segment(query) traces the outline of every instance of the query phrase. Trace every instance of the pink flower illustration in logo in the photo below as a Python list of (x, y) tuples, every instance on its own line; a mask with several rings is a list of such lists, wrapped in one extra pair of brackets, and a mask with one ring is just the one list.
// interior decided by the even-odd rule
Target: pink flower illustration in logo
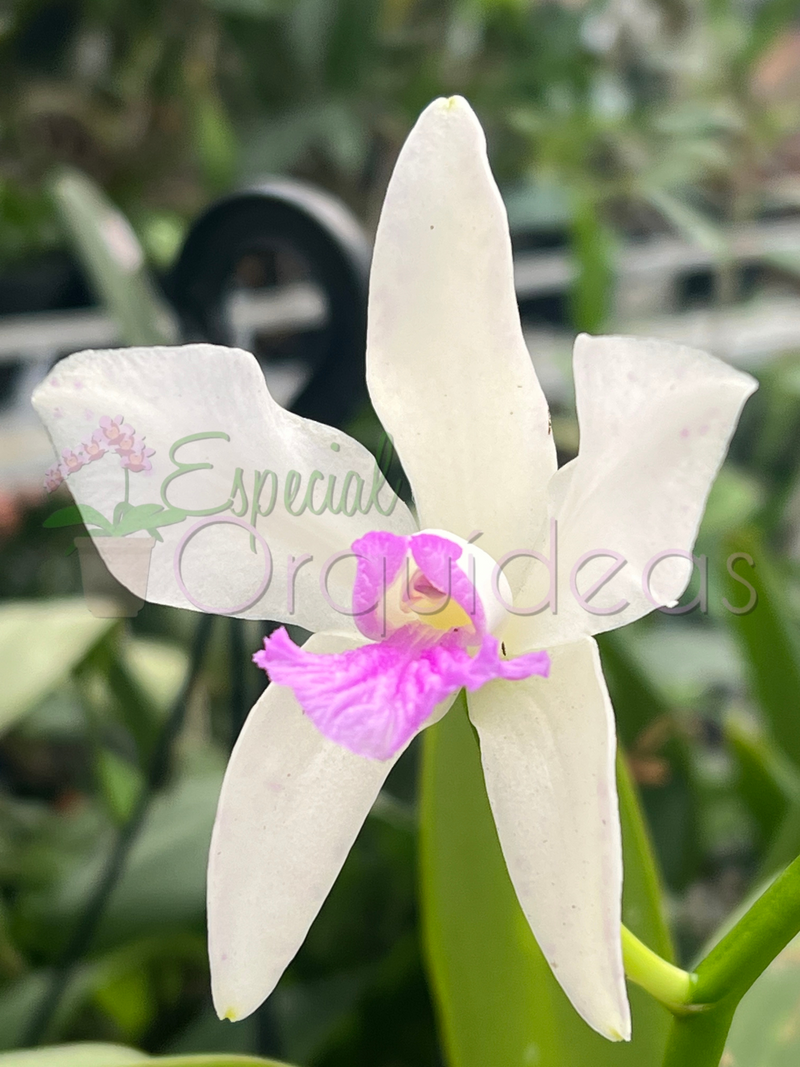
[(69, 476), (87, 465), (100, 459), (111, 451), (120, 456), (122, 467), (133, 473), (152, 471), (152, 467), (149, 458), (156, 451), (146, 446), (143, 437), (137, 434), (133, 427), (125, 423), (123, 414), (115, 417), (101, 416), (99, 427), (93, 431), (91, 437), (76, 449), (64, 449), (60, 463), (46, 471), (44, 484), (48, 492), (52, 492)]
[(65, 477), (81, 469), (88, 461), (81, 448), (77, 452), (70, 449), (64, 449), (62, 453), (62, 460), (60, 465), (61, 473)]
[(54, 491), (63, 483), (63, 475), (59, 465), (55, 464), (46, 471), (44, 479), (44, 487), (49, 494)]
[(135, 473), (152, 470), (152, 464), (150, 463), (149, 456), (153, 455), (155, 450), (146, 446), (143, 438), (136, 437), (132, 448), (123, 454), (120, 449), (122, 466)]
[(131, 433), (124, 433), (119, 436), (118, 441), (115, 447), (115, 452), (121, 456), (126, 456), (133, 452), (137, 447), (138, 438), (135, 433), (131, 428)]
[(135, 435), (133, 428), (125, 424), (122, 415), (119, 415), (114, 418), (107, 416), (102, 416), (100, 420), (100, 428), (94, 435), (102, 434), (109, 445), (114, 446), (118, 445), (122, 437)]
[(90, 463), (100, 459), (108, 451), (108, 445), (101, 431), (97, 431), (88, 442), (84, 442), (81, 447), (83, 455), (86, 457), (86, 461)]

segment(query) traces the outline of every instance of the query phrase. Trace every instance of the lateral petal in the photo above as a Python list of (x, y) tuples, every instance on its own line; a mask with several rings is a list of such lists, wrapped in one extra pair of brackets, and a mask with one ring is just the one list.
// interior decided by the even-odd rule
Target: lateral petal
[(377, 412), (394, 443), (412, 486), (422, 528), (441, 528), (469, 539), (476, 529), (484, 532), (479, 545), (496, 559), (511, 550), (530, 545), (544, 518), (546, 486), (556, 466), (546, 404), (523, 339), (514, 288), (511, 248), (506, 211), (488, 165), (484, 134), (470, 107), (460, 96), (434, 101), (422, 114), (403, 147), (390, 182), (377, 231), (370, 283), (367, 358), (368, 386)]
[[(145, 599), (159, 603), (245, 617), (292, 622), (312, 630), (355, 630), (349, 608), (355, 560), (334, 561), (328, 573), (327, 597), (319, 585), (326, 563), (367, 531), (379, 529), (405, 534), (417, 529), (411, 515), (385, 483), (368, 451), (341, 431), (302, 418), (281, 408), (271, 397), (256, 359), (244, 351), (206, 344), (82, 352), (57, 363), (32, 399), (58, 451), (78, 449), (66, 480), (79, 506), (92, 508), (110, 525), (125, 502), (150, 508), (173, 523), (153, 527), (161, 539), (153, 544)], [(119, 436), (125, 429), (145, 437), (150, 470), (122, 470)], [(98, 423), (106, 450), (90, 460), (78, 447), (91, 439)], [(107, 546), (120, 537), (95, 537), (95, 544), (123, 585)], [(133, 537), (148, 533), (148, 527), (134, 524)]]
[(516, 682), (495, 681), (467, 697), (470, 716), (478, 732), (487, 790), (508, 870), (521, 905), (541, 949), (574, 1007), (590, 1026), (613, 1041), (630, 1038), (630, 1017), (624, 978), (620, 933), (622, 874), (621, 841), (615, 777), (615, 738), (613, 714), (593, 639), (553, 648), (549, 680), (533, 678)]
[[(577, 458), (557, 472), (550, 486), (550, 512), (556, 523), (558, 582), (558, 604), (532, 616), (514, 616), (504, 636), (508, 647), (514, 654), (622, 626), (661, 606), (673, 604), (686, 588), (692, 571), (691, 553), (710, 489), (722, 463), (745, 401), (758, 386), (753, 378), (700, 351), (662, 341), (623, 337), (580, 336), (575, 340), (574, 369), (581, 446)], [(549, 578), (543, 565), (534, 564), (514, 610), (525, 610), (541, 603)], [(591, 596), (591, 588), (621, 561), (623, 567)], [(552, 544), (546, 553), (552, 559)]]
[(397, 755), (431, 719), (438, 707), (440, 718), (462, 687), (471, 692), (495, 678), (522, 678), (535, 674), (547, 676), (550, 661), (546, 652), (533, 652), (510, 661), (500, 657), (497, 639), (487, 633), (474, 657), (451, 635), (438, 643), (431, 643), (428, 635), (409, 625), (385, 640), (335, 654), (316, 654), (296, 646), (282, 627), (264, 640), (264, 649), (253, 655), (254, 662), (268, 672), (273, 681), (291, 687), (305, 713), (325, 736), (356, 753), (383, 761)]

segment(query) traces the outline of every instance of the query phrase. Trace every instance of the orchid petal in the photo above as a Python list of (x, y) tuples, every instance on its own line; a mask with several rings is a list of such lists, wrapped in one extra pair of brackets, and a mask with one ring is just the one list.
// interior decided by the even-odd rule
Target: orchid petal
[(615, 738), (613, 713), (603, 678), (595, 641), (586, 639), (553, 649), (551, 674), (547, 681), (493, 682), (467, 698), (470, 716), (478, 732), (487, 790), (508, 870), (521, 905), (541, 949), (574, 1007), (590, 1026), (612, 1040), (630, 1037), (630, 1019), (623, 970), (620, 929), (622, 872), (621, 839), (615, 780)]
[(426, 644), (427, 635), (411, 624), (385, 640), (335, 654), (318, 655), (294, 644), (283, 627), (264, 640), (264, 649), (255, 654), (254, 661), (269, 673), (270, 679), (292, 689), (305, 713), (326, 737), (360, 755), (385, 761), (403, 749), (446, 700), (451, 704), (462, 687), (472, 692), (495, 678), (519, 679), (549, 673), (549, 658), (546, 652), (533, 652), (509, 661), (500, 656), (497, 638), (485, 634), (476, 655), (470, 655), (454, 634), (436, 644)]
[[(140, 467), (129, 472), (131, 504), (160, 503), (189, 512), (184, 520), (157, 528), (163, 540), (153, 545), (146, 600), (244, 617), (292, 622), (312, 630), (355, 631), (350, 611), (354, 560), (334, 558), (362, 534), (379, 528), (407, 535), (417, 529), (411, 515), (385, 483), (371, 454), (344, 433), (285, 411), (271, 397), (256, 359), (243, 351), (205, 344), (78, 353), (59, 363), (34, 394), (34, 402), (59, 453), (76, 445), (87, 434), (86, 410), (111, 413), (99, 420), (106, 433), (121, 430), (119, 412), (147, 440)], [(107, 457), (68, 474), (68, 484), (78, 504), (88, 504), (110, 520), (125, 491), (124, 471)], [(326, 596), (321, 587), (325, 565), (330, 561)], [(272, 561), (271, 579), (267, 553), (253, 526), (268, 545)], [(334, 513), (346, 488), (345, 511)], [(96, 538), (102, 556), (106, 538)]]
[(390, 182), (376, 236), (371, 272), (367, 356), (368, 384), (375, 409), (393, 440), (410, 481), (422, 527), (440, 528), (468, 539), (477, 529), (484, 532), (479, 546), (497, 559), (510, 550), (530, 545), (540, 526), (548, 481), (557, 466), (546, 406), (522, 334), (514, 290), (512, 257), (506, 212), (488, 165), (484, 135), (474, 114), (464, 99), (437, 100), (424, 111), (402, 149)]
[[(208, 876), (208, 922), (213, 998), (219, 1016), (237, 1020), (250, 1014), (267, 997), (298, 950), (335, 879), (394, 761), (383, 762), (358, 756), (325, 738), (303, 713), (289, 688), (271, 684), (251, 711), (233, 751), (223, 783), (211, 845)], [(336, 653), (358, 646), (358, 639), (319, 633), (307, 641), (308, 651)]]
[[(709, 491), (723, 460), (743, 406), (757, 385), (753, 378), (702, 352), (659, 340), (581, 335), (576, 341), (574, 357), (577, 409), (581, 435), (579, 456), (557, 472), (551, 484), (550, 509), (557, 526), (558, 603), (534, 615), (516, 615), (503, 637), (512, 652), (569, 641), (630, 623), (660, 606), (674, 604), (687, 586), (692, 568), (690, 557)], [(525, 611), (541, 603), (549, 578), (543, 565), (535, 564), (515, 604), (515, 611)], [(589, 589), (622, 560), (623, 567), (592, 596)], [(547, 545), (545, 555), (552, 559), (552, 545)]]

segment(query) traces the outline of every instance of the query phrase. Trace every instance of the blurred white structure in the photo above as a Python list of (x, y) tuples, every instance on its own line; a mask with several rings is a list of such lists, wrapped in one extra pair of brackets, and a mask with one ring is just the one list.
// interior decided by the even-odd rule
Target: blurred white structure
[[(760, 285), (752, 298), (732, 304), (719, 303), (675, 312), (682, 283), (694, 274), (720, 270), (714, 252), (678, 239), (661, 237), (631, 245), (618, 258), (614, 316), (609, 328), (615, 332), (661, 337), (707, 350), (742, 368), (754, 370), (781, 353), (800, 349), (800, 291), (788, 281)], [(12, 390), (0, 412), (0, 491), (37, 488), (53, 458), (50, 445), (29, 404), (30, 391), (60, 356), (88, 347), (113, 347), (121, 342), (115, 320), (101, 308), (0, 317), (0, 364), (22, 364)], [(233, 344), (253, 350), (258, 339), (323, 328), (327, 314), (324, 296), (312, 283), (304, 282), (271, 289), (232, 291), (227, 307)], [(724, 234), (726, 268), (763, 264), (780, 268), (781, 262), (800, 264), (800, 220), (786, 219), (746, 225)], [(572, 332), (528, 325), (526, 339), (546, 393), (554, 405), (570, 402)], [(520, 301), (566, 292), (574, 275), (574, 266), (567, 252), (523, 253), (516, 258), (516, 284)], [(265, 374), (272, 393), (281, 404), (289, 405), (305, 384), (307, 372), (300, 360), (265, 365)]]

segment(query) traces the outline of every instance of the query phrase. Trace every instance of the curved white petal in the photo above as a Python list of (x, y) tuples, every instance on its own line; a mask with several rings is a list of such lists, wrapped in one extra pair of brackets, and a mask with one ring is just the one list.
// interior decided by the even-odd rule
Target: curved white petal
[[(332, 886), (394, 760), (380, 761), (358, 756), (325, 738), (302, 712), (289, 688), (272, 684), (252, 709), (232, 754), (223, 783), (211, 845), (208, 874), (208, 924), (213, 998), (219, 1016), (237, 1020), (250, 1014), (267, 997), (298, 950)], [(317, 653), (338, 652), (364, 642), (320, 633), (309, 639), (306, 648)]]
[[(575, 342), (574, 369), (581, 446), (577, 458), (557, 473), (550, 486), (550, 508), (557, 527), (558, 604), (532, 616), (515, 618), (505, 635), (508, 649), (517, 652), (619, 627), (679, 598), (691, 577), (691, 553), (711, 485), (723, 460), (743, 406), (757, 385), (753, 378), (702, 352), (659, 340), (581, 335)], [(545, 566), (535, 564), (515, 607), (524, 610), (539, 604), (548, 593)], [(624, 566), (591, 597), (590, 587), (624, 559)], [(618, 552), (619, 560), (599, 553)]]
[(520, 682), (493, 682), (468, 697), (469, 714), (478, 731), (487, 789), (508, 869), (521, 905), (541, 949), (578, 1013), (598, 1032), (617, 1040), (630, 1037), (630, 1018), (624, 979), (620, 935), (622, 871), (621, 842), (615, 778), (615, 739), (613, 714), (593, 639), (552, 649), (552, 670), (548, 680), (533, 678)]
[(523, 339), (515, 296), (511, 250), (506, 212), (488, 165), (483, 131), (468, 104), (459, 97), (437, 100), (423, 112), (402, 149), (390, 181), (376, 237), (370, 283), (367, 355), (367, 375), (371, 398), (410, 479), (422, 527), (441, 528), (467, 538), (476, 530), (483, 530), (480, 546), (497, 559), (509, 550), (529, 546), (544, 518), (546, 484), (555, 469), (555, 453), (549, 432), (547, 407)]
[[(160, 603), (246, 617), (294, 622), (308, 629), (354, 630), (349, 611), (354, 561), (337, 562), (329, 571), (330, 603), (319, 586), (324, 564), (366, 532), (380, 528), (408, 534), (417, 528), (407, 509), (384, 483), (370, 453), (344, 433), (286, 412), (271, 399), (256, 359), (244, 351), (205, 344), (83, 352), (58, 363), (34, 394), (34, 403), (60, 456), (64, 449), (77, 450), (98, 428), (101, 417), (122, 418), (155, 452), (147, 457), (153, 469), (128, 473), (131, 504), (170, 504), (191, 512), (181, 522), (160, 527), (151, 555), (145, 598)], [(77, 504), (92, 506), (109, 520), (125, 495), (125, 471), (114, 449), (66, 477)], [(250, 538), (253, 525), (269, 547), (273, 572), (267, 590), (258, 595), (270, 571), (262, 542)], [(334, 514), (325, 497), (337, 508), (347, 482), (349, 514)], [(106, 564), (127, 584), (107, 550)], [(109, 539), (95, 539), (102, 555)], [(360, 485), (363, 513), (355, 508)]]

